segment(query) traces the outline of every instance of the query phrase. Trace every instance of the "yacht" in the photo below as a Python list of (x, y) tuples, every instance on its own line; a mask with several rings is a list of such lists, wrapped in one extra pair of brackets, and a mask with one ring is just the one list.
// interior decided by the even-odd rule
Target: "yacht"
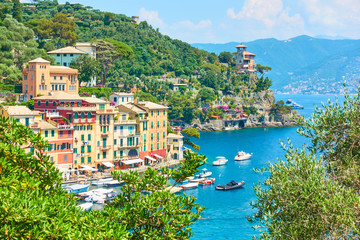
[(225, 165), (228, 161), (225, 157), (219, 156), (215, 158), (217, 159), (213, 162), (213, 166), (218, 166)]
[(206, 168), (204, 168), (200, 171), (203, 171), (201, 173), (196, 175), (196, 177), (201, 178), (203, 178), (208, 177), (212, 175), (212, 172), (208, 172)]
[(246, 153), (243, 151), (239, 151), (237, 155), (235, 156), (234, 160), (238, 161), (245, 160), (246, 160), (252, 157), (252, 153), (250, 154), (251, 153)]

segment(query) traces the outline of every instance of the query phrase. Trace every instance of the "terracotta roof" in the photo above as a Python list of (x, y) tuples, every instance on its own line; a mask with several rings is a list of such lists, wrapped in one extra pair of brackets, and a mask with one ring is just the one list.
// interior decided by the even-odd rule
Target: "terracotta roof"
[(246, 46), (241, 43), (241, 44), (236, 46), (236, 48), (241, 48), (239, 47), (247, 48), (247, 46)]
[(51, 65), (50, 68), (50, 73), (71, 73), (75, 74), (79, 72), (77, 71), (79, 70), (75, 69), (69, 67), (63, 66), (55, 66)]
[(55, 91), (57, 92), (53, 92), (51, 95), (41, 96), (33, 98), (35, 100), (80, 100), (84, 99), (77, 94), (71, 94), (61, 91)]
[(118, 106), (123, 106), (136, 113), (146, 113), (146, 111), (140, 107), (139, 107), (132, 103), (129, 103), (125, 104), (121, 104)]
[(39, 120), (35, 122), (37, 123), (37, 124), (40, 129), (57, 129), (57, 127), (50, 123), (46, 121), (42, 120)]
[(96, 103), (94, 104), (99, 103), (107, 103), (107, 101), (94, 97), (82, 97), (82, 99), (90, 103)]
[(252, 55), (254, 56), (257, 55), (246, 51), (244, 51), (243, 54), (246, 55)]
[(66, 47), (55, 50), (47, 52), (49, 53), (47, 54), (69, 54), (67, 53), (72, 54), (86, 54), (86, 53), (71, 46)]
[(183, 136), (181, 134), (179, 135), (171, 133), (169, 133), (167, 137), (168, 138), (175, 138), (173, 139), (183, 138)]
[(135, 94), (131, 93), (119, 92), (114, 92), (110, 95), (124, 96), (132, 96)]
[(40, 115), (40, 112), (38, 111), (33, 111), (28, 108), (29, 107), (19, 105), (17, 106), (4, 106), (4, 108), (9, 115), (12, 116), (22, 116), (26, 115), (27, 116), (31, 116)]
[(50, 62), (40, 57), (35, 59), (34, 59), (28, 62), (31, 63), (50, 63)]
[(138, 103), (140, 104), (138, 105), (145, 107), (149, 109), (168, 109), (168, 107), (155, 103), (148, 101), (142, 101)]

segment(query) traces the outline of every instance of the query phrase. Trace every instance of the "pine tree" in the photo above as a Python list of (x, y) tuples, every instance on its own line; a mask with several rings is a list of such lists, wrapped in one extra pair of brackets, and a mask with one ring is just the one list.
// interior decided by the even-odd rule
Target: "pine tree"
[(23, 7), (19, 0), (15, 0), (13, 1), (14, 3), (13, 12), (13, 16), (18, 22), (22, 22), (22, 15), (23, 9), (22, 9)]

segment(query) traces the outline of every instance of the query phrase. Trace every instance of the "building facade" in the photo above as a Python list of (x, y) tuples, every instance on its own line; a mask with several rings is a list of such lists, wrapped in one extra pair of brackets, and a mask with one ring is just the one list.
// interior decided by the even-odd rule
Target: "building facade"
[(167, 137), (168, 142), (167, 144), (168, 148), (167, 151), (169, 155), (170, 158), (171, 156), (171, 159), (178, 160), (183, 160), (183, 135), (182, 137), (181, 133), (177, 134), (169, 133)]
[(60, 91), (65, 92), (71, 94), (78, 94), (78, 70), (67, 67), (61, 66), (51, 66), (49, 61), (45, 60), (41, 58), (37, 58), (28, 62), (28, 68), (23, 68), (23, 81), (22, 92), (24, 95), (24, 100), (26, 101), (32, 99), (37, 96), (42, 95), (47, 95), (52, 92), (56, 92)]
[(115, 92), (109, 96), (110, 101), (112, 101), (115, 103), (115, 107), (116, 106), (121, 104), (134, 103), (134, 95), (133, 93)]
[(255, 72), (255, 60), (254, 60), (256, 55), (247, 51), (247, 47), (245, 45), (241, 44), (237, 46), (236, 45), (237, 51), (235, 54), (235, 62), (239, 73), (251, 73)]

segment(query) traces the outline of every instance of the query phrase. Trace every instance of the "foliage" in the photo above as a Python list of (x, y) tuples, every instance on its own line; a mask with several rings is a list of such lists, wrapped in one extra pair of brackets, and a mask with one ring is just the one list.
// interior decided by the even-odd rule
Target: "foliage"
[(256, 86), (255, 91), (255, 92), (259, 92), (268, 90), (271, 86), (272, 84), (272, 80), (267, 77), (265, 79), (264, 76), (259, 77), (261, 78), (257, 78)]
[(265, 181), (265, 186), (257, 185), (254, 188), (257, 198), (256, 202), (252, 202), (252, 206), (258, 210), (249, 220), (253, 222), (260, 222), (261, 226), (267, 229), (261, 231), (260, 239), (354, 239), (350, 236), (358, 236), (360, 230), (358, 223), (360, 218), (360, 212), (357, 207), (360, 203), (360, 199), (356, 191), (353, 189), (345, 187), (327, 176), (326, 169), (322, 160), (317, 159), (316, 155), (312, 153), (306, 153), (305, 149), (298, 150), (291, 147), (286, 149), (286, 162), (279, 160), (275, 163), (271, 164), (260, 172), (268, 171), (270, 175)]
[(213, 89), (208, 87), (203, 87), (198, 93), (197, 98), (198, 98), (203, 102), (201, 103), (210, 104), (216, 99), (216, 97), (215, 93)]
[(138, 98), (140, 102), (141, 101), (150, 101), (155, 103), (159, 103), (159, 102), (156, 97), (155, 98), (152, 94), (144, 92), (136, 92), (135, 94), (135, 98)]
[(78, 75), (79, 82), (88, 82), (90, 81), (92, 77), (97, 76), (99, 73), (99, 66), (98, 61), (92, 58), (87, 55), (82, 55), (72, 60), (71, 64), (70, 62), (70, 67), (76, 69), (80, 72), (79, 77)]
[(106, 80), (107, 74), (114, 61), (120, 58), (130, 59), (133, 55), (133, 51), (129, 46), (124, 43), (115, 40), (109, 39), (105, 39), (103, 40), (97, 40), (94, 44), (96, 45), (97, 51), (97, 60), (100, 65), (100, 70), (101, 82), (104, 86), (106, 82)]
[(83, 93), (87, 93), (88, 95), (86, 96), (90, 96), (94, 95), (98, 98), (104, 97), (108, 99), (109, 99), (110, 94), (113, 92), (113, 89), (108, 87), (79, 87), (79, 92)]
[(190, 138), (193, 137), (200, 139), (200, 134), (197, 130), (196, 128), (186, 128), (181, 131), (185, 136), (183, 140), (185, 145), (187, 145), (195, 149), (196, 150), (200, 150), (200, 146), (195, 144), (196, 143), (191, 142)]
[(221, 63), (225, 63), (229, 64), (233, 62), (233, 56), (230, 52), (224, 51), (220, 53), (219, 56), (219, 60)]
[(211, 71), (206, 72), (206, 73), (200, 80), (201, 84), (207, 87), (212, 88), (217, 91), (220, 87), (220, 80), (219, 76), (216, 72), (211, 70)]
[[(204, 208), (195, 203), (195, 197), (183, 195), (176, 195), (170, 192), (168, 181), (171, 175), (175, 182), (175, 184), (183, 180), (188, 176), (194, 175), (198, 168), (207, 162), (205, 156), (194, 152), (187, 151), (184, 155), (185, 159), (178, 169), (161, 168), (161, 175), (154, 169), (148, 168), (141, 178), (137, 171), (123, 172), (113, 172), (114, 179), (123, 180), (125, 184), (120, 195), (116, 197), (111, 207), (105, 207), (104, 212), (109, 216), (109, 220), (119, 224), (125, 224), (128, 232), (131, 232), (129, 239), (188, 239), (193, 235), (189, 226), (199, 219)], [(148, 193), (143, 195), (142, 191)]]
[(291, 106), (286, 106), (285, 107), (284, 102), (285, 101), (281, 100), (279, 101), (278, 101), (274, 104), (272, 106), (270, 110), (270, 113), (274, 115), (280, 115), (292, 113), (291, 112), (292, 109)]
[(258, 73), (262, 75), (267, 72), (270, 71), (271, 71), (272, 68), (268, 66), (263, 66), (259, 64), (258, 63), (255, 67), (255, 68), (257, 72)]
[(177, 94), (174, 94), (168, 98), (168, 104), (169, 108), (168, 115), (169, 119), (180, 120), (182, 120), (188, 123), (191, 123), (195, 117), (194, 111), (195, 111), (198, 106), (198, 105), (195, 100), (190, 97), (192, 96), (187, 95), (183, 95), (179, 93), (175, 93)]
[(0, 172), (0, 213), (1, 217), (0, 234), (0, 239), (93, 239), (126, 238), (128, 234), (125, 230), (124, 225), (118, 224), (108, 221), (108, 217), (101, 213), (96, 211), (88, 213), (85, 212), (81, 213), (75, 200), (74, 195), (68, 195), (66, 191), (62, 190), (60, 183), (61, 178), (59, 173), (44, 151), (48, 146), (47, 142), (41, 138), (40, 134), (34, 134), (31, 129), (22, 125), (11, 118), (6, 119), (1, 116), (0, 121)]
[(242, 107), (244, 112), (249, 116), (251, 114), (257, 114), (257, 109), (253, 106), (248, 107), (244, 106)]
[(23, 7), (19, 0), (13, 0), (13, 18), (16, 19), (20, 24), (22, 21), (22, 17), (23, 9), (22, 9)]

